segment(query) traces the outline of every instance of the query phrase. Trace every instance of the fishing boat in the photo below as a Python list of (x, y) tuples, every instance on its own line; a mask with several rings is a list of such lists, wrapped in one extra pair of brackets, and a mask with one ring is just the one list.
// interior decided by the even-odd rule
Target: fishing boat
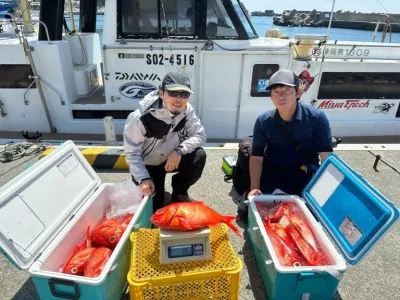
[[(299, 96), (302, 103), (312, 105), (325, 112), (330, 121), (333, 135), (346, 137), (363, 136), (398, 136), (400, 129), (400, 45), (375, 42), (357, 42), (330, 40), (328, 35), (297, 35), (292, 39), (271, 38), (258, 36), (241, 1), (147, 0), (105, 0), (103, 42), (96, 32), (96, 0), (81, 1), (79, 31), (63, 29), (64, 0), (41, 0), (39, 33), (37, 37), (27, 37), (18, 29), (13, 37), (0, 38), (0, 133), (27, 131), (45, 133), (105, 134), (105, 120), (111, 120), (116, 134), (122, 134), (127, 115), (139, 107), (139, 101), (150, 92), (158, 89), (165, 74), (171, 71), (180, 71), (189, 75), (195, 92), (190, 101), (200, 118), (210, 139), (238, 139), (251, 134), (256, 117), (263, 111), (274, 108), (266, 89), (271, 75), (280, 68), (289, 68), (299, 76), (301, 84)], [(13, 28), (19, 29), (16, 20)]]

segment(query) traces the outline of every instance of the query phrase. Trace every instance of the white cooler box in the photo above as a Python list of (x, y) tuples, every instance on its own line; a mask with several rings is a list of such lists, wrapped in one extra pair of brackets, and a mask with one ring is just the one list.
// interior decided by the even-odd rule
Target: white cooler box
[[(312, 299), (332, 299), (342, 276), (346, 269), (346, 261), (351, 264), (356, 264), (396, 220), (399, 216), (399, 211), (395, 206), (335, 154), (330, 154), (303, 192), (302, 199), (296, 196), (286, 195), (263, 195), (250, 197), (250, 206), (248, 216), (248, 231), (250, 240), (265, 287), (269, 300)], [(256, 206), (256, 201), (271, 205), (280, 203), (291, 202), (297, 204), (307, 219), (318, 242), (330, 262), (329, 266), (315, 266), (285, 267), (280, 264), (271, 242), (264, 227), (262, 219)], [(333, 242), (337, 245), (341, 255), (336, 249)], [(329, 239), (323, 228), (327, 231), (331, 239)]]
[(1, 250), (13, 264), (22, 269), (28, 269), (41, 299), (120, 299), (122, 295), (127, 282), (127, 274), (129, 270), (130, 252), (129, 236), (133, 228), (142, 227), (151, 228), (150, 218), (152, 214), (152, 198), (145, 197), (140, 203), (132, 219), (100, 275), (94, 278), (64, 274), (59, 272), (60, 267), (65, 263), (75, 247), (85, 239), (87, 227), (96, 225), (105, 215), (106, 211), (110, 208), (110, 194), (116, 185), (111, 183), (102, 183), (99, 177), (72, 141), (67, 141), (55, 151), (33, 165), (0, 189), (0, 244)]

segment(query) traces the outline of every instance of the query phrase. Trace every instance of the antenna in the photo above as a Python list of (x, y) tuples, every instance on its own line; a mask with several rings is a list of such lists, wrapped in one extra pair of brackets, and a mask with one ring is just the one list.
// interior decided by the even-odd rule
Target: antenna
[(335, 4), (336, 0), (333, 0), (332, 5), (332, 7), (329, 22), (326, 38), (326, 43), (325, 41), (324, 46), (322, 52), (322, 57), (320, 67), (318, 74), (321, 74), (317, 79), (317, 86), (319, 86), (321, 81), (322, 75), (322, 69), (324, 63), (325, 55), (325, 51), (328, 43), (330, 31), (331, 26), (333, 17)]

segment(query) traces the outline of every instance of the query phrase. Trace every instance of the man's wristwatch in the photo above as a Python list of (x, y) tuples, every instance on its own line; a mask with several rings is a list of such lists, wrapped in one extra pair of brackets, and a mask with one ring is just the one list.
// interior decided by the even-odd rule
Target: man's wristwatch
[(183, 155), (183, 147), (180, 146), (175, 149), (175, 153), (180, 156)]

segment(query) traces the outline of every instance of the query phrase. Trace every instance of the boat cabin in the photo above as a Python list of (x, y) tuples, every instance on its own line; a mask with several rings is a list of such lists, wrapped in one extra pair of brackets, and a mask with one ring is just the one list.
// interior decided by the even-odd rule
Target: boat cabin
[(29, 131), (104, 134), (103, 118), (113, 116), (116, 133), (121, 134), (128, 114), (139, 107), (139, 101), (150, 92), (158, 89), (165, 74), (171, 71), (180, 71), (189, 75), (194, 92), (190, 100), (205, 127), (208, 139), (238, 139), (251, 134), (256, 117), (264, 111), (274, 108), (266, 88), (272, 74), (280, 68), (289, 68), (300, 76), (301, 88), (300, 101), (323, 110), (329, 118), (333, 134), (337, 136), (362, 136), (399, 135), (400, 128), (400, 44), (394, 44), (330, 41), (326, 35), (298, 35), (291, 39), (258, 36), (241, 1), (203, 0), (106, 0), (102, 38), (96, 31), (95, 1), (85, 1), (94, 5), (81, 5), (80, 33), (61, 31), (64, 16), (54, 18), (55, 0), (42, 0), (42, 9), (49, 8), (52, 12), (41, 11), (41, 22), (47, 25), (47, 31), (40, 25), (39, 38), (28, 38), (0, 39), (0, 131)]

